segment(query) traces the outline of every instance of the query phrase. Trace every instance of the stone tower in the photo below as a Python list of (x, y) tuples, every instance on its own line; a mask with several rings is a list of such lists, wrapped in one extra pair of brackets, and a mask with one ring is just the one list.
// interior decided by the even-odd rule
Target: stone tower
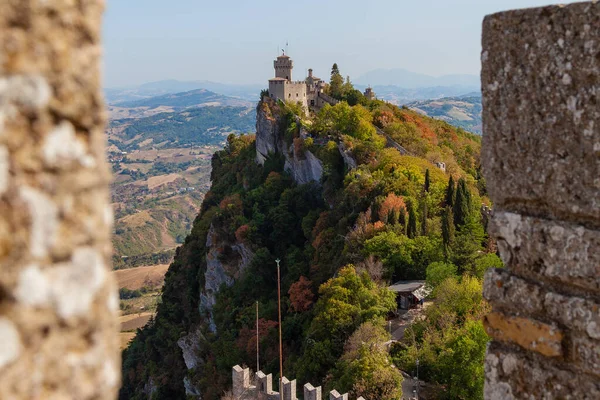
[(283, 54), (283, 55), (278, 56), (274, 62), (275, 74), (276, 78), (282, 78), (292, 82), (292, 76), (293, 62), (288, 55)]

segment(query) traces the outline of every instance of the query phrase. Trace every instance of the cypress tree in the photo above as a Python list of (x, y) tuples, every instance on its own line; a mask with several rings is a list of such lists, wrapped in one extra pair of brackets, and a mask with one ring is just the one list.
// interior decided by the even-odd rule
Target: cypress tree
[(455, 200), (453, 207), (453, 212), (454, 222), (457, 229), (462, 226), (468, 221), (470, 214), (470, 209), (471, 203), (470, 194), (466, 185), (466, 181), (462, 177), (458, 183)]
[(406, 211), (404, 207), (401, 207), (398, 214), (398, 222), (402, 227), (402, 229), (406, 232), (407, 221), (406, 220)]
[(429, 169), (426, 169), (425, 177), (424, 190), (427, 194), (429, 192), (430, 186), (430, 173)]
[(421, 231), (421, 235), (426, 237), (427, 233), (427, 228), (428, 208), (427, 201), (428, 199), (426, 195), (423, 200), (422, 207), (422, 214)]
[(445, 206), (449, 206), (452, 207), (454, 203), (455, 197), (455, 188), (454, 181), (452, 176), (450, 176), (447, 189), (444, 204), (445, 202)]
[(448, 255), (448, 251), (450, 247), (454, 240), (455, 234), (455, 228), (453, 218), (453, 213), (452, 209), (448, 206), (442, 210), (442, 236), (444, 248), (444, 253), (447, 260)]
[(408, 219), (407, 236), (412, 239), (416, 237), (417, 235), (417, 222), (416, 217), (417, 219), (414, 209), (414, 207), (411, 203), (408, 207)]

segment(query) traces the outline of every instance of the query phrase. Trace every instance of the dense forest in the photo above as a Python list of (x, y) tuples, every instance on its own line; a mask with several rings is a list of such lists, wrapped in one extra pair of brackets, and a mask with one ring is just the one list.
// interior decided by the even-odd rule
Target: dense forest
[[(186, 398), (186, 386), (195, 386), (204, 399), (220, 399), (231, 386), (231, 367), (236, 364), (256, 366), (255, 308), (258, 301), (261, 369), (272, 374), (275, 388), (278, 377), (277, 280), (275, 259), (282, 259), (282, 327), (285, 376), (370, 399), (400, 399), (402, 371), (413, 372), (418, 358), (421, 378), (438, 386), (442, 399), (482, 399), (483, 387), (483, 359), (487, 339), (480, 317), (487, 307), (481, 296), (481, 278), (486, 268), (502, 266), (493, 242), (486, 236), (482, 205), (489, 203), (480, 169), (480, 138), (448, 124), (378, 100), (367, 100), (334, 66), (328, 93), (343, 101), (323, 108), (316, 114), (305, 115), (298, 105), (261, 101), (256, 110), (277, 121), (284, 140), (300, 152), (311, 152), (322, 162), (324, 173), (320, 182), (298, 185), (284, 169), (284, 155), (272, 153), (262, 167), (256, 163), (255, 135), (229, 135), (225, 148), (212, 157), (212, 188), (203, 201), (201, 211), (167, 273), (157, 316), (139, 332), (124, 354), (121, 399)], [(403, 340), (387, 350), (381, 344), (389, 340), (385, 320), (396, 307), (395, 295), (386, 288), (390, 283), (406, 279), (426, 279), (435, 303), (426, 309), (424, 317), (408, 329)], [(208, 254), (214, 252), (232, 276), (231, 285), (221, 285), (210, 313), (202, 304)], [(177, 341), (193, 333), (197, 339), (196, 363), (188, 370)], [(243, 269), (229, 268), (240, 263), (234, 250), (242, 245), (252, 256)], [(358, 165), (350, 170), (339, 149), (342, 144)], [(386, 135), (409, 152), (405, 156), (386, 144)], [(436, 162), (445, 162), (445, 172), (436, 166)]]

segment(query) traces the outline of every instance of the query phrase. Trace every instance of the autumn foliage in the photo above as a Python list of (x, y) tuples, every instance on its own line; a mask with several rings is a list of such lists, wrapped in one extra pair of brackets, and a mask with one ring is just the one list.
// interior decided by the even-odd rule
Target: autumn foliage
[(296, 312), (303, 312), (309, 310), (314, 300), (314, 294), (312, 290), (312, 282), (305, 277), (301, 276), (298, 281), (291, 285), (288, 293), (290, 297), (291, 308)]

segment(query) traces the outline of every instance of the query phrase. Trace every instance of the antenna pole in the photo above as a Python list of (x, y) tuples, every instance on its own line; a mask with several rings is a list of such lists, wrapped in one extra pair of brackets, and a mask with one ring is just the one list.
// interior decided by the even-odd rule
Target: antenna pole
[(279, 352), (280, 370), (279, 389), (280, 393), (284, 393), (282, 391), (283, 365), (282, 360), (282, 338), (281, 315), (281, 303), (280, 280), (280, 260), (276, 258), (277, 268), (277, 276), (278, 298), (278, 303), (279, 325)]
[(259, 305), (257, 300), (256, 302), (256, 342), (257, 340), (256, 347), (256, 371), (257, 373), (260, 369), (259, 365), (259, 324), (258, 313), (258, 309)]

